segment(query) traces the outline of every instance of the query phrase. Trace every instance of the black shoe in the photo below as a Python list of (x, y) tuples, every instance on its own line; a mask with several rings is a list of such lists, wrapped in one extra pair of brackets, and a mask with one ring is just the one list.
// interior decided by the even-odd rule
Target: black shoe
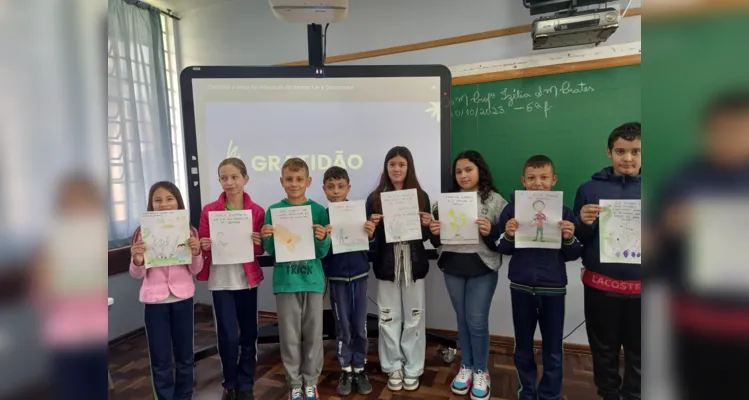
[(358, 394), (366, 395), (372, 392), (372, 386), (368, 377), (364, 371), (354, 372), (353, 381), (357, 388)]
[(234, 390), (224, 389), (224, 393), (222, 397), (222, 400), (237, 400), (237, 394), (236, 390)]
[(352, 381), (353, 373), (348, 371), (343, 370), (340, 375), (338, 384), (337, 389), (337, 393), (342, 396), (348, 396), (352, 391)]
[(249, 390), (247, 391), (238, 391), (236, 396), (236, 400), (254, 400), (254, 394), (253, 390)]

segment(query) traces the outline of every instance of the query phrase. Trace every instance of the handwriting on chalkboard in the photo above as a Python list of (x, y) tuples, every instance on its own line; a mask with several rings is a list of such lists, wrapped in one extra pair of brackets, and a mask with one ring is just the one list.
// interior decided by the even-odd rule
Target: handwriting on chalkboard
[(483, 92), (478, 88), (472, 93), (454, 97), (451, 103), (453, 118), (477, 117), (508, 114), (512, 112), (517, 113), (536, 113), (548, 118), (553, 107), (550, 103), (554, 99), (565, 96), (577, 95), (594, 92), (595, 88), (581, 81), (577, 83), (572, 83), (564, 80), (561, 85), (537, 86), (534, 90), (504, 88), (499, 91)]

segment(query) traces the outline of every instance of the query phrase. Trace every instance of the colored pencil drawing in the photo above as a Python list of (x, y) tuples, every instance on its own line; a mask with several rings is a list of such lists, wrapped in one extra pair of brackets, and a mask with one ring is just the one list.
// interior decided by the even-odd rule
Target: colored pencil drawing
[(316, 254), (315, 247), (315, 241), (311, 208), (308, 204), (304, 206), (296, 206), (270, 209), (274, 230), (273, 237), (275, 252), (274, 256), (277, 262), (289, 262), (302, 261), (314, 259)]
[(279, 224), (275, 224), (274, 227), (275, 230), (274, 235), (276, 235), (279, 241), (285, 246), (288, 251), (293, 253), (295, 250), (297, 245), (301, 242), (302, 238), (298, 235), (292, 232), (287, 228), (283, 225)]
[(144, 256), (147, 268), (185, 264), (191, 262), (191, 251), (187, 245), (190, 234), (189, 221), (186, 213), (178, 212), (186, 210), (178, 210), (174, 211), (154, 212), (144, 213), (141, 220), (142, 231), (142, 240), (146, 249)]
[(333, 254), (337, 254), (356, 251), (369, 250), (369, 238), (364, 228), (367, 219), (365, 202), (361, 200), (349, 200), (351, 201), (334, 202), (330, 203), (329, 210), (330, 223), (333, 228), (331, 235), (331, 242)]
[(411, 232), (406, 226), (407, 222), (402, 219), (398, 218), (393, 218), (385, 221), (385, 229), (391, 240), (395, 242), (402, 241), (405, 234)]
[(536, 248), (559, 249), (562, 244), (562, 233), (558, 223), (562, 220), (563, 212), (563, 193), (554, 191), (543, 191), (517, 190), (514, 196), (515, 218), (519, 224), (515, 234), (515, 248)]
[(601, 262), (641, 264), (641, 233), (640, 200), (601, 200), (602, 209), (599, 218), (600, 246)]
[(226, 265), (241, 264), (254, 261), (254, 248), (252, 244), (253, 222), (251, 210), (230, 210), (228, 211), (212, 211), (208, 213), (209, 219), (209, 225), (211, 241), (212, 261), (213, 265)]
[(536, 227), (536, 233), (535, 237), (532, 241), (539, 241), (544, 242), (543, 232), (544, 230), (544, 225), (548, 224), (548, 220), (546, 216), (543, 212), (546, 206), (544, 202), (540, 200), (536, 200), (533, 204), (533, 209), (537, 212), (534, 214), (533, 221)]
[(478, 219), (478, 198), (476, 192), (461, 192), (457, 193), (444, 193), (440, 195), (435, 212), (442, 215), (442, 217), (437, 217), (440, 222), (440, 240), (445, 244), (471, 244), (479, 242), (478, 226), (475, 221)]

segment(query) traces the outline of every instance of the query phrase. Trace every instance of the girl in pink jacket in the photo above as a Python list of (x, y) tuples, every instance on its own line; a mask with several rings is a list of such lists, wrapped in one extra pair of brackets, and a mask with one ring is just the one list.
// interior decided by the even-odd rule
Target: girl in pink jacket
[[(192, 228), (187, 244), (193, 253), (190, 265), (177, 265), (146, 269), (144, 257), (145, 248), (142, 242), (140, 228), (135, 231), (131, 251), (130, 275), (138, 279), (144, 279), (140, 292), (140, 301), (145, 303), (145, 326), (147, 337), (155, 399), (184, 400), (192, 399), (194, 378), (194, 318), (193, 299), (195, 287), (192, 275), (197, 274), (203, 267), (203, 259), (196, 229)], [(148, 211), (160, 211), (185, 209), (183, 199), (178, 188), (172, 182), (162, 181), (154, 184), (149, 191)], [(172, 348), (176, 367), (176, 373), (173, 372), (172, 359)]]
[(263, 272), (255, 257), (255, 261), (238, 264), (220, 265), (214, 264), (212, 258), (212, 245), (209, 224), (209, 213), (217, 211), (242, 210), (251, 210), (253, 226), (252, 243), (245, 244), (253, 247), (255, 256), (264, 254), (259, 233), (263, 224), (265, 213), (264, 208), (253, 202), (244, 189), (249, 180), (244, 162), (237, 158), (227, 158), (220, 163), (218, 169), (218, 178), (223, 190), (217, 201), (205, 205), (202, 211), (199, 227), (199, 235), (206, 266), (196, 278), (201, 281), (207, 281), (212, 297), (216, 324), (218, 348), (222, 366), (224, 392), (221, 400), (254, 400), (253, 390), (255, 378), (257, 335), (258, 337), (257, 313), (258, 287), (263, 278)]

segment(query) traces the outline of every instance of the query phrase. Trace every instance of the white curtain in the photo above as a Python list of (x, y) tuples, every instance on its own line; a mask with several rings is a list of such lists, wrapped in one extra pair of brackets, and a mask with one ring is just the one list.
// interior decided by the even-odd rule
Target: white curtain
[(162, 36), (162, 26), (159, 12), (142, 2), (130, 0), (109, 0), (108, 24), (108, 142), (110, 197), (109, 247), (114, 248), (129, 245), (131, 236), (139, 224), (140, 214), (147, 209), (147, 195), (152, 183), (163, 180), (175, 181), (167, 92), (164, 46)]

